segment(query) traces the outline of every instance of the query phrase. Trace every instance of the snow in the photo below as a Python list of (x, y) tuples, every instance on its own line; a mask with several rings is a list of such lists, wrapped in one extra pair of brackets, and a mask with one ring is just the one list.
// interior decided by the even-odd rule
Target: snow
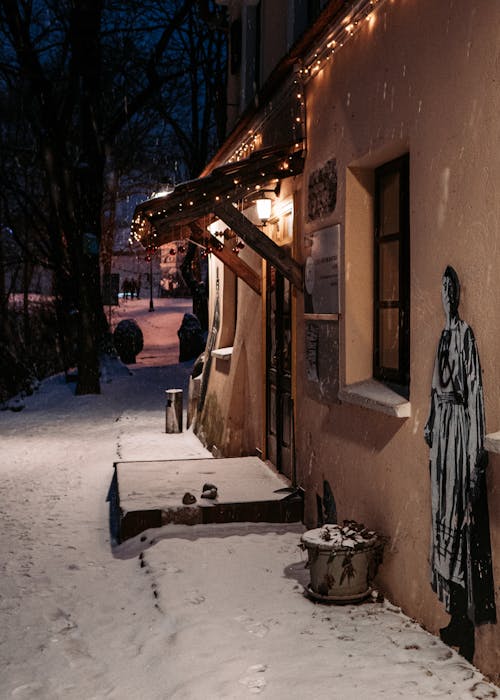
[[(230, 504), (257, 501), (282, 500), (284, 495), (280, 490), (288, 485), (280, 475), (271, 470), (258, 457), (240, 457), (221, 460), (199, 459), (117, 463), (117, 467), (120, 493), (120, 507), (127, 512), (159, 508), (170, 510), (181, 505), (183, 495), (188, 491), (196, 497), (197, 508), (213, 508), (215, 503)], [(203, 486), (209, 480), (218, 489), (216, 499), (202, 499)], [(155, 485), (154, 490), (144, 488), (144, 480)]]
[(145, 348), (136, 365), (126, 368), (118, 362), (107, 362), (101, 395), (74, 397), (74, 386), (58, 376), (45, 380), (36, 394), (25, 398), (25, 410), (0, 412), (1, 455), (0, 460), (0, 698), (63, 700), (197, 700), (242, 699), (260, 695), (274, 700), (400, 698), (495, 698), (498, 691), (476, 669), (388, 602), (369, 602), (358, 605), (330, 606), (314, 603), (302, 593), (310, 575), (304, 567), (307, 556), (299, 547), (303, 526), (257, 524), (172, 526), (151, 530), (113, 549), (110, 543), (107, 496), (115, 461), (211, 458), (192, 432), (165, 434), (165, 388), (185, 388), (192, 363), (163, 366), (164, 361), (176, 362), (176, 331), (189, 304), (174, 300), (155, 300), (155, 313), (147, 313), (148, 301), (127, 301), (114, 315), (137, 319), (145, 337)]
[(314, 546), (321, 550), (328, 550), (342, 548), (364, 547), (378, 543), (376, 533), (372, 531), (368, 531), (361, 526), (353, 530), (350, 523), (344, 526), (338, 525), (327, 524), (322, 527), (310, 530), (305, 533), (301, 539), (304, 544)]

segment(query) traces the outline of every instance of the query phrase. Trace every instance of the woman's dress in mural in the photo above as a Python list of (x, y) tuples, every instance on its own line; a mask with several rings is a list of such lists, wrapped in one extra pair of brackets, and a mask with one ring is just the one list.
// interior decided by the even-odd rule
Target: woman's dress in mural
[[(448, 267), (443, 279), (443, 301), (447, 322), (440, 339), (433, 373), (430, 416), (425, 429), (426, 440), (430, 447), (430, 467), (432, 503), (431, 581), (433, 589), (452, 616), (451, 624), (441, 631), (443, 640), (450, 644), (462, 645), (464, 628), (486, 622), (496, 622), (485, 472), (488, 458), (483, 446), (485, 427), (481, 369), (473, 331), (458, 315), (459, 283), (455, 271)], [(472, 645), (464, 655), (473, 657), (473, 632), (472, 628), (472, 640), (466, 647)]]

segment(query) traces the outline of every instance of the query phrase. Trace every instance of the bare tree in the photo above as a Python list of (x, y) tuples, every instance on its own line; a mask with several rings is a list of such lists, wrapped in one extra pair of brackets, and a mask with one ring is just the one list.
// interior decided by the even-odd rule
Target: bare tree
[[(202, 167), (222, 130), (214, 126), (214, 100), (220, 93), (223, 78), (223, 33), (219, 30), (221, 13), (213, 1), (177, 0), (162, 3), (130, 0), (0, 0), (0, 91), (10, 99), (18, 97), (17, 123), (24, 128), (23, 134), (34, 154), (33, 181), (23, 184), (13, 178), (10, 204), (16, 199), (40, 229), (36, 244), (46, 252), (54, 269), (57, 295), (64, 300), (61, 313), (72, 311), (78, 320), (78, 394), (100, 392), (98, 357), (99, 342), (108, 330), (101, 303), (99, 253), (106, 228), (112, 230), (112, 210), (124, 177), (130, 182), (135, 174), (145, 173), (144, 163), (156, 142), (160, 148), (174, 133), (178, 151), (189, 172)], [(207, 60), (215, 62), (211, 72), (207, 67)], [(156, 168), (164, 167), (156, 154)], [(185, 124), (189, 113), (189, 129), (179, 126)]]

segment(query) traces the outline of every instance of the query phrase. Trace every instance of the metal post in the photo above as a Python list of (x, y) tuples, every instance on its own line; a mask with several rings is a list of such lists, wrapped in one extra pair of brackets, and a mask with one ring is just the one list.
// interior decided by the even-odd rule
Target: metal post
[(166, 433), (181, 433), (183, 429), (183, 389), (169, 389), (165, 391), (166, 395)]
[(150, 295), (149, 312), (151, 312), (155, 311), (153, 303), (153, 252), (151, 252), (150, 257)]

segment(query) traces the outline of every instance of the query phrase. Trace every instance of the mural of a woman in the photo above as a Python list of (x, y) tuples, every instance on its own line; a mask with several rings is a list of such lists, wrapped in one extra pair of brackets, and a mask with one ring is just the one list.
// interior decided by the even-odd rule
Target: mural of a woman
[(432, 501), (431, 584), (451, 617), (449, 625), (439, 631), (444, 643), (459, 647), (459, 652), (471, 662), (474, 654), (474, 625), (496, 621), (487, 499), (486, 480), (487, 453), (483, 445), (485, 426), (481, 370), (474, 334), (468, 324), (458, 316), (460, 285), (456, 271), (450, 265), (445, 271), (442, 280), (442, 298), (446, 321), (438, 346), (432, 382), (430, 414), (425, 429), (425, 439), (430, 448), (430, 470)]

